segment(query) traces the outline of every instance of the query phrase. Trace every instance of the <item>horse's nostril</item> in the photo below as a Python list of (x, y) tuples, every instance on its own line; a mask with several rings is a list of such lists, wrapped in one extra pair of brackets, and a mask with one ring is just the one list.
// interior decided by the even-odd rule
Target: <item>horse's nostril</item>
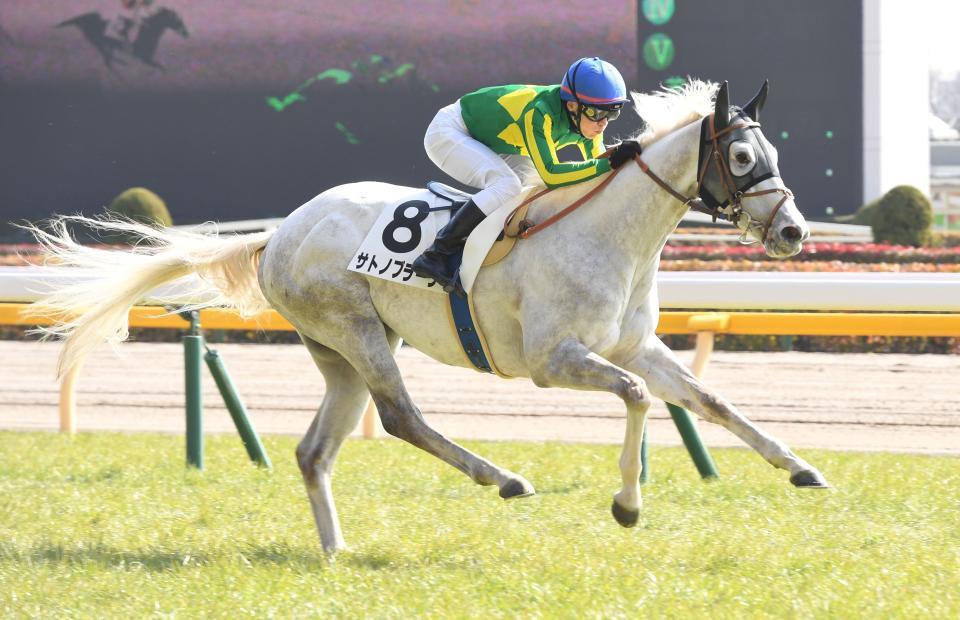
[(801, 240), (802, 234), (801, 230), (795, 226), (785, 226), (781, 231), (781, 236), (783, 240), (791, 243), (796, 242)]

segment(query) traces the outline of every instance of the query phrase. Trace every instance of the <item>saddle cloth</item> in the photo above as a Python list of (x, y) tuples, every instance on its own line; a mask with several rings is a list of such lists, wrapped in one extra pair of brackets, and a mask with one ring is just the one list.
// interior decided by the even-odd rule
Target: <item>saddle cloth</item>
[[(412, 268), (413, 261), (433, 243), (437, 233), (449, 220), (451, 216), (471, 195), (437, 182), (430, 182), (427, 189), (413, 191), (387, 205), (346, 267), (350, 270), (404, 285), (434, 290), (442, 294), (444, 290), (433, 281), (414, 275)], [(459, 277), (464, 289), (469, 294), (481, 268), (504, 259), (516, 242), (517, 227), (524, 216), (519, 211), (510, 218), (520, 201), (518, 197), (485, 218), (470, 235), (464, 248)], [(509, 217), (507, 236), (503, 232)]]

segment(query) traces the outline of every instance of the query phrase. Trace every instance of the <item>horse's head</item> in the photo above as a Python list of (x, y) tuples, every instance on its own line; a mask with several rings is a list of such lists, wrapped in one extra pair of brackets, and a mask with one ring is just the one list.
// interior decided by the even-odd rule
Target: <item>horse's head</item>
[(772, 257), (785, 258), (797, 254), (802, 248), (802, 243), (809, 235), (809, 228), (794, 202), (792, 193), (784, 185), (779, 173), (777, 151), (760, 130), (759, 115), (767, 97), (769, 83), (765, 82), (754, 98), (742, 108), (729, 105), (728, 85), (724, 81), (716, 95), (714, 113), (704, 119), (702, 127), (698, 174), (700, 197), (709, 207), (723, 214), (742, 231), (742, 240), (762, 243), (767, 254)]
[(151, 22), (161, 29), (168, 29), (172, 30), (184, 38), (189, 38), (189, 33), (182, 19), (177, 12), (164, 6), (146, 20)]

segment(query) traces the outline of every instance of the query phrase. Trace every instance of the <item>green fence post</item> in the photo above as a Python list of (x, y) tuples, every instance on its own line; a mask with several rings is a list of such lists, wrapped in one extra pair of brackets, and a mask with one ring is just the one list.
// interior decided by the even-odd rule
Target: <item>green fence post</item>
[(705, 445), (704, 445), (690, 413), (683, 408), (670, 403), (666, 403), (673, 420), (690, 455), (702, 478), (715, 478), (719, 476), (716, 467)]
[(185, 357), (186, 430), (186, 441), (187, 465), (203, 470), (203, 425), (202, 418), (203, 412), (201, 374), (201, 361), (203, 345), (203, 337), (200, 331), (199, 314), (195, 311), (181, 314), (191, 323), (189, 334), (183, 337)]
[(641, 485), (646, 483), (649, 479), (648, 444), (648, 426), (645, 424), (642, 437), (641, 450), (641, 474), (639, 480)]
[(208, 348), (204, 358), (222, 396), (225, 404), (241, 437), (242, 441), (251, 460), (268, 469), (272, 467), (269, 459), (259, 437), (253, 427), (243, 403), (232, 381), (220, 355), (214, 350)]

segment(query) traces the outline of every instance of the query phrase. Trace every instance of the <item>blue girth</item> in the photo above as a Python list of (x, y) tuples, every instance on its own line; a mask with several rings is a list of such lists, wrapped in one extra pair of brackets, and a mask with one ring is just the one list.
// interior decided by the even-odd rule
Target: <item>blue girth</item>
[(463, 349), (471, 363), (480, 371), (489, 373), (493, 372), (485, 354), (470, 311), (468, 298), (466, 294), (461, 295), (456, 292), (450, 292), (449, 296), (451, 311), (456, 330)]

